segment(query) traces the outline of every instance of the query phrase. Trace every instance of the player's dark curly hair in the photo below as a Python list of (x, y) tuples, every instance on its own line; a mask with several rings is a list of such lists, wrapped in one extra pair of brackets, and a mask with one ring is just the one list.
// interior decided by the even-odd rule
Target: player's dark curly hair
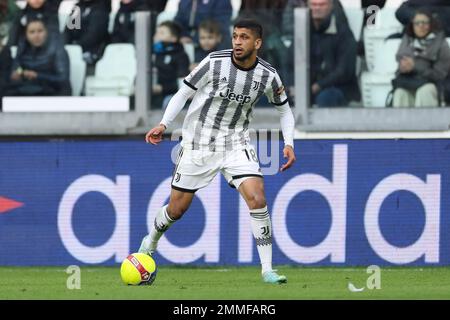
[(241, 19), (235, 22), (233, 28), (246, 28), (252, 30), (258, 38), (263, 38), (263, 29), (262, 25), (258, 22), (256, 20), (252, 19), (244, 18), (246, 19)]

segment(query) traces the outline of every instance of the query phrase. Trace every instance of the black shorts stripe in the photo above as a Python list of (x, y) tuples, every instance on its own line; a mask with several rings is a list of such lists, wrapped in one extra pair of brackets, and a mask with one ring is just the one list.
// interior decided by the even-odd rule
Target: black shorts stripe
[(244, 175), (240, 175), (232, 176), (232, 178), (233, 180), (242, 178), (247, 177), (256, 177), (263, 178), (263, 176), (262, 175), (254, 174), (242, 174)]
[(196, 91), (199, 90), (197, 88), (185, 80), (183, 80), (183, 83), (190, 87), (192, 89)]
[(281, 106), (287, 103), (288, 102), (288, 98), (285, 99), (285, 100), (279, 103), (276, 103), (272, 102), (273, 105), (277, 106)]
[(199, 190), (197, 189), (187, 189), (175, 186), (173, 184), (171, 185), (172, 189), (182, 192), (189, 193), (194, 193)]

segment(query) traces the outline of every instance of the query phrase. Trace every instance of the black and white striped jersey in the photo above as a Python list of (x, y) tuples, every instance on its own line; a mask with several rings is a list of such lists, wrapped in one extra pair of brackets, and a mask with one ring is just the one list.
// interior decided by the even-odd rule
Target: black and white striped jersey
[(262, 95), (266, 95), (271, 103), (277, 105), (285, 105), (288, 100), (283, 86), (277, 71), (269, 64), (258, 57), (255, 65), (248, 69), (241, 68), (232, 60), (232, 50), (224, 50), (211, 53), (183, 80), (185, 84), (196, 91), (185, 118), (183, 126), (183, 147), (196, 150), (222, 151), (245, 148), (249, 142), (249, 136), (248, 127), (252, 117), (253, 108)]

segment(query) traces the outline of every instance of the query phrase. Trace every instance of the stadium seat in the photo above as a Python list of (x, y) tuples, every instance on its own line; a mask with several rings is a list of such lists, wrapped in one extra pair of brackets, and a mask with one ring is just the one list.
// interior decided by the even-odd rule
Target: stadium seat
[(402, 40), (397, 38), (395, 39), (391, 39), (385, 40), (377, 47), (375, 51), (374, 62), (373, 66), (374, 66), (373, 72), (380, 74), (392, 74), (397, 70), (398, 64), (396, 59), (396, 55), (398, 51), (401, 41)]
[(72, 90), (72, 96), (80, 96), (83, 86), (86, 74), (86, 63), (82, 57), (82, 50), (81, 46), (77, 45), (65, 45), (65, 48), (68, 54), (70, 62), (70, 79)]
[(187, 43), (183, 44), (184, 49), (186, 53), (189, 58), (190, 63), (196, 62), (195, 61), (195, 48), (193, 43)]
[(396, 60), (396, 54), (402, 39), (390, 39), (382, 42), (376, 50), (375, 50), (373, 70), (362, 74), (361, 83), (363, 101), (364, 107), (384, 107), (388, 93), (392, 90), (391, 80), (395, 77), (395, 73), (398, 67), (398, 64)]
[(86, 96), (130, 96), (134, 94), (134, 83), (137, 71), (137, 64), (134, 44), (111, 44), (106, 47), (103, 57), (96, 63), (94, 76), (88, 76), (86, 80)]
[(365, 55), (368, 71), (374, 71), (375, 66), (375, 62), (377, 55), (380, 51), (379, 50), (383, 45), (383, 43), (387, 37), (393, 34), (401, 32), (403, 27), (395, 18), (395, 8), (382, 8), (378, 13), (377, 19), (377, 23), (373, 26), (365, 26), (364, 35), (364, 39)]

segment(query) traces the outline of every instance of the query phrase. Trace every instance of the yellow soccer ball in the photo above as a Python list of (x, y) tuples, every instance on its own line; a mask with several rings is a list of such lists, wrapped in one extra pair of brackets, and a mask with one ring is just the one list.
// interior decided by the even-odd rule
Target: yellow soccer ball
[(146, 254), (140, 253), (131, 254), (122, 262), (120, 271), (122, 280), (125, 284), (130, 285), (151, 285), (154, 281), (156, 277), (157, 271), (156, 264), (152, 257)]

